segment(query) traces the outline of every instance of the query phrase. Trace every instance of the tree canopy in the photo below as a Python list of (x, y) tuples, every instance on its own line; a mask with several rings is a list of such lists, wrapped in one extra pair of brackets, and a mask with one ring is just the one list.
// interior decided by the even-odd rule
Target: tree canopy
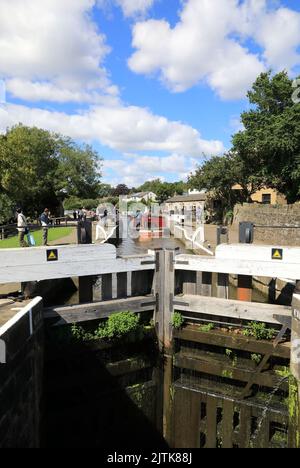
[(70, 139), (35, 127), (31, 128), (19, 124), (7, 131), (5, 135), (0, 136), (0, 195), (7, 198), (12, 205), (22, 207), (27, 214), (33, 215), (39, 212), (46, 206), (53, 211), (57, 210), (63, 199), (72, 196), (84, 198), (93, 198), (97, 196), (100, 185), (100, 164), (101, 160), (98, 154), (88, 145), (79, 145)]
[(251, 110), (243, 113), (241, 117), (244, 129), (233, 136), (233, 146), (232, 151), (236, 154), (239, 162), (249, 173), (248, 182), (272, 187), (285, 194), (289, 202), (294, 202), (300, 198), (300, 104), (293, 102), (292, 98), (293, 92), (293, 82), (284, 71), (273, 76), (268, 72), (260, 75), (254, 84), (252, 90), (248, 92), (248, 99), (252, 106)]
[(181, 195), (187, 190), (187, 184), (181, 181), (172, 183), (168, 182), (163, 182), (159, 179), (154, 179), (146, 182), (136, 190), (139, 192), (147, 192), (151, 191), (157, 195), (157, 200), (159, 203), (163, 203), (169, 198), (176, 194)]
[[(251, 106), (250, 110), (241, 114), (241, 121), (244, 128), (233, 136), (231, 150), (221, 157), (215, 156), (208, 160), (189, 177), (189, 185), (194, 188), (210, 190), (220, 203), (223, 210), (230, 210), (236, 202), (251, 201), (251, 196), (260, 189), (266, 186), (277, 190), (285, 195), (290, 204), (300, 199), (300, 104), (293, 102), (293, 82), (284, 71), (273, 76), (269, 71), (260, 75), (247, 95)], [(235, 184), (241, 185), (241, 190), (231, 190)]]

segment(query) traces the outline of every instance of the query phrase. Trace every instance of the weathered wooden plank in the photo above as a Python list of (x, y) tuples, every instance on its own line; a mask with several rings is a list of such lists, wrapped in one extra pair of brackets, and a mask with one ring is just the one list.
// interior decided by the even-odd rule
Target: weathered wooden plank
[(249, 448), (250, 446), (251, 430), (251, 421), (252, 423), (251, 416), (251, 407), (247, 405), (242, 405), (240, 409), (240, 414), (239, 435), (239, 448)]
[(184, 276), (182, 279), (183, 285), (183, 294), (194, 295), (196, 294), (196, 272), (192, 271), (185, 271), (183, 272)]
[(233, 423), (234, 405), (234, 401), (225, 399), (223, 403), (223, 409), (222, 432), (222, 448), (224, 449), (228, 449), (232, 448), (233, 442)]
[[(133, 271), (131, 272), (154, 270), (154, 264), (150, 263), (142, 265), (142, 261), (149, 261), (154, 259), (152, 255), (116, 258), (116, 251), (114, 246), (103, 244), (105, 245), (89, 245), (48, 247), (20, 249), (0, 249), (0, 284), (5, 283), (37, 281), (70, 277), (93, 276)], [(58, 260), (47, 262), (47, 250), (57, 249)]]
[(228, 299), (229, 295), (229, 276), (228, 274), (220, 273), (217, 276), (217, 297), (223, 299)]
[(247, 383), (250, 379), (255, 384), (266, 387), (275, 388), (280, 383), (282, 382), (282, 378), (269, 371), (263, 373), (257, 374), (256, 371), (244, 369), (227, 365), (227, 366), (221, 361), (209, 361), (202, 358), (195, 358), (179, 353), (175, 357), (175, 366), (182, 368), (189, 369), (194, 371), (201, 372), (211, 375), (216, 375), (220, 377), (229, 378)]
[(216, 397), (208, 396), (207, 401), (207, 423), (206, 427), (207, 429), (206, 448), (210, 449), (215, 448), (217, 448), (217, 401)]
[(126, 272), (122, 273), (118, 273), (117, 276), (117, 297), (120, 298), (125, 298), (129, 295), (127, 294), (128, 292), (127, 281), (128, 277)]
[(290, 319), (292, 318), (292, 311), (291, 307), (257, 303), (245, 302), (230, 300), (190, 295), (185, 295), (183, 296), (176, 296), (176, 309), (180, 311), (192, 312), (197, 313), (236, 319), (263, 322), (273, 324), (282, 324), (276, 316), (281, 316)]
[(263, 262), (268, 262), (272, 261), (274, 249), (278, 250), (282, 250), (282, 260), (277, 259), (272, 262), (278, 262), (282, 265), (287, 264), (300, 264), (300, 247), (292, 247), (276, 245), (275, 246), (267, 245), (243, 244), (222, 244), (217, 246), (215, 255), (217, 259), (230, 260), (236, 258), (241, 260), (245, 260)]
[(129, 359), (121, 361), (114, 362), (106, 364), (106, 368), (111, 375), (115, 376), (119, 376), (128, 374), (136, 372), (142, 369), (150, 368), (153, 364), (150, 359), (138, 357), (135, 358)]
[(60, 324), (68, 324), (105, 318), (116, 312), (129, 311), (136, 313), (144, 311), (151, 311), (155, 309), (154, 301), (154, 297), (134, 297), (136, 298), (121, 299), (91, 304), (62, 307), (45, 308), (44, 312), (45, 319), (56, 318), (63, 320)]
[(176, 270), (186, 270), (221, 273), (225, 273), (241, 275), (282, 278), (288, 278), (292, 280), (298, 279), (299, 275), (299, 262), (295, 259), (292, 263), (283, 262), (279, 260), (262, 261), (241, 259), (236, 255), (232, 254), (231, 258), (213, 258), (211, 257), (182, 254), (176, 257)]
[(157, 296), (157, 302), (156, 315), (155, 319), (158, 324), (158, 332), (159, 344), (161, 349), (170, 350), (172, 338), (172, 331), (171, 321), (174, 308), (173, 300), (174, 298), (175, 280), (173, 262), (174, 264), (174, 251), (160, 250), (156, 252), (156, 256), (157, 263), (155, 275), (155, 292)]
[(260, 341), (255, 340), (254, 338), (228, 334), (216, 331), (215, 330), (211, 333), (202, 332), (202, 331), (187, 327), (181, 330), (174, 330), (174, 337), (183, 340), (213, 345), (233, 349), (242, 350), (255, 353), (266, 354), (272, 350), (273, 356), (288, 359), (290, 358), (290, 343), (282, 344), (275, 349), (273, 347), (272, 342)]
[(212, 294), (212, 273), (210, 272), (201, 272), (197, 271), (197, 295), (210, 297)]
[[(44, 266), (48, 264), (62, 264), (70, 262), (77, 263), (94, 260), (95, 262), (103, 260), (113, 260), (117, 258), (116, 249), (114, 246), (107, 244), (100, 245), (92, 244), (82, 245), (72, 245), (54, 246), (40, 247), (9, 249), (1, 249), (0, 254), (0, 262), (2, 269), (13, 266), (23, 267), (36, 265), (37, 266)], [(58, 250), (58, 257), (57, 261), (48, 262), (46, 252), (53, 250)]]
[(83, 277), (79, 277), (79, 301), (80, 303), (84, 303), (93, 302), (93, 276), (81, 276)]
[(105, 274), (107, 275), (102, 275), (102, 300), (104, 301), (108, 301), (112, 299), (113, 299), (112, 284), (112, 275), (110, 274)]

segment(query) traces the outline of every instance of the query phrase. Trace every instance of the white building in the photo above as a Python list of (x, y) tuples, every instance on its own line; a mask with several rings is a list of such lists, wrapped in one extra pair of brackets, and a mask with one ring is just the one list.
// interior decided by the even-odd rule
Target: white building
[(139, 203), (143, 201), (147, 202), (154, 202), (157, 200), (157, 196), (155, 193), (151, 192), (138, 192), (140, 193), (131, 194), (126, 197), (126, 200), (129, 202), (134, 202)]

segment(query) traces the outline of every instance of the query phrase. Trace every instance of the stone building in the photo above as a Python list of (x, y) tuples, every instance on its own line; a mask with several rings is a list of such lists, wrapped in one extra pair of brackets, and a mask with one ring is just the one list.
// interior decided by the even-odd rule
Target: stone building
[(187, 212), (192, 213), (197, 217), (203, 216), (204, 212), (206, 208), (207, 194), (198, 192), (197, 193), (193, 192), (185, 195), (177, 196), (177, 195), (169, 199), (165, 203), (165, 211), (170, 215), (176, 215), (180, 216)]
[[(272, 188), (265, 187), (260, 190), (259, 190), (252, 195), (251, 198), (254, 203), (259, 203), (269, 205), (286, 205), (287, 203), (286, 197), (282, 194), (276, 190)], [(238, 184), (232, 187), (233, 190), (242, 190), (242, 187)]]

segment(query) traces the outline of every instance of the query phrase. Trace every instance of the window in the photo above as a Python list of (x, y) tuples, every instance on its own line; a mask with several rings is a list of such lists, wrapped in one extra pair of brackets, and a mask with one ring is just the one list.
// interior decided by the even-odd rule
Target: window
[(265, 204), (271, 204), (271, 194), (263, 194), (262, 197), (262, 203)]

